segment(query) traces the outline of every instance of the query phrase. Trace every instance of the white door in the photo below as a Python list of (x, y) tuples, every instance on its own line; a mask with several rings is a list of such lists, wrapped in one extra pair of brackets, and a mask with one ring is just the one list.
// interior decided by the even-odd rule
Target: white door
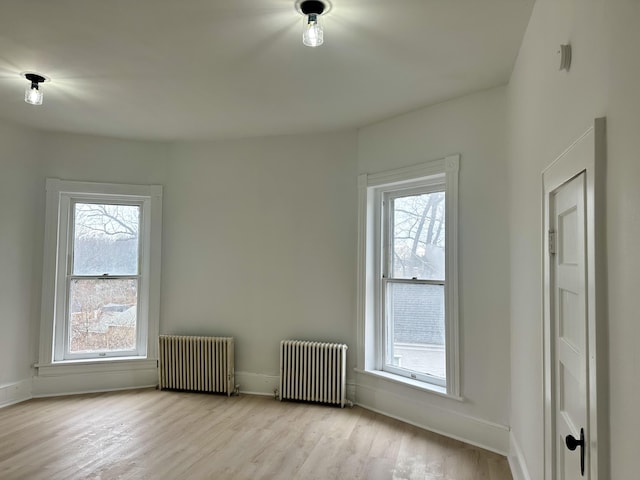
[(576, 480), (589, 477), (587, 472), (589, 439), (588, 378), (587, 306), (588, 300), (586, 259), (585, 176), (584, 171), (552, 192), (549, 199), (549, 256), (551, 280), (552, 359), (554, 395), (553, 405), (555, 421), (555, 478), (559, 480)]
[[(544, 263), (544, 480), (609, 480), (609, 474), (607, 449), (608, 439), (606, 382), (598, 382), (598, 371), (606, 371), (606, 364), (597, 359), (606, 357), (606, 266), (602, 252), (606, 233), (604, 229), (604, 168), (606, 155), (605, 118), (600, 118), (543, 172), (544, 211)], [(584, 476), (580, 471), (584, 463)]]

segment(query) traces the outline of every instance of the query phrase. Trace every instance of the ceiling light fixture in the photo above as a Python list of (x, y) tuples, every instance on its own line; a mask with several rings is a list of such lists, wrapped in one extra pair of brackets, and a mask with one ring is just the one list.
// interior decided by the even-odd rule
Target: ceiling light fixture
[(305, 17), (303, 23), (303, 42), (305, 46), (316, 47), (322, 45), (323, 41), (323, 28), (321, 22), (321, 15), (327, 11), (327, 6), (323, 1), (315, 0), (304, 0), (299, 3), (299, 8), (301, 12)]
[(43, 102), (43, 94), (40, 89), (39, 84), (44, 82), (48, 80), (47, 78), (39, 74), (35, 73), (24, 73), (23, 77), (30, 81), (30, 85), (28, 85), (25, 91), (25, 102), (32, 105), (41, 105)]

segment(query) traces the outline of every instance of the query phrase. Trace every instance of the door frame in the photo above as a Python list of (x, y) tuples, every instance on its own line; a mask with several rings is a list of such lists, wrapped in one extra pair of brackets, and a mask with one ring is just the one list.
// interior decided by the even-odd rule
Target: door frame
[(543, 275), (544, 385), (544, 463), (545, 480), (553, 480), (555, 469), (555, 401), (553, 344), (554, 319), (551, 301), (551, 258), (548, 239), (550, 210), (550, 197), (556, 189), (581, 173), (585, 172), (585, 206), (586, 238), (585, 247), (587, 278), (587, 329), (587, 415), (588, 463), (585, 467), (585, 479), (595, 480), (608, 478), (608, 431), (606, 424), (608, 417), (606, 380), (607, 376), (606, 322), (605, 199), (606, 118), (597, 118), (590, 127), (542, 172), (543, 209), (542, 214)]

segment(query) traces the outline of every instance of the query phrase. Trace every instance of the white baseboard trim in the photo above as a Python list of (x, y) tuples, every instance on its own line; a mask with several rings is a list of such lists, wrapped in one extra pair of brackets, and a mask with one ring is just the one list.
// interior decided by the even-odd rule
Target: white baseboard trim
[(54, 372), (49, 372), (45, 375), (34, 376), (32, 394), (34, 398), (42, 397), (111, 391), (153, 387), (158, 385), (158, 375), (155, 363), (151, 368), (115, 369), (105, 371), (93, 372), (87, 371), (87, 366), (75, 373), (65, 370), (58, 374)]
[(155, 385), (139, 385), (127, 387), (114, 388), (100, 389), (82, 390), (70, 392), (60, 393), (48, 393), (35, 395), (31, 398), (43, 398), (52, 397), (67, 396), (88, 394), (101, 393), (106, 393), (111, 392), (132, 390), (145, 389), (157, 389), (158, 385), (154, 384)]
[(258, 373), (235, 371), (235, 382), (239, 387), (240, 393), (265, 396), (274, 396), (274, 392), (279, 386), (279, 376), (260, 374)]
[(360, 384), (356, 385), (357, 393), (356, 404), (367, 409), (433, 432), (506, 456), (508, 455), (509, 445), (509, 427), (432, 405), (382, 389)]
[(348, 400), (355, 404), (356, 397), (356, 393), (357, 389), (356, 388), (356, 384), (352, 382), (347, 382), (346, 387), (346, 396)]
[(508, 461), (512, 472), (513, 480), (531, 480), (522, 451), (512, 432), (510, 435), (510, 449), (508, 457)]
[[(239, 387), (239, 392), (243, 394), (265, 396), (274, 396), (274, 391), (279, 388), (279, 384), (280, 376), (268, 375), (250, 372), (245, 372), (235, 371), (235, 382)], [(346, 398), (354, 403), (356, 395), (356, 387), (355, 383), (347, 382), (346, 387)]]
[(32, 398), (32, 379), (28, 379), (1, 386), (0, 387), (0, 408), (22, 402)]

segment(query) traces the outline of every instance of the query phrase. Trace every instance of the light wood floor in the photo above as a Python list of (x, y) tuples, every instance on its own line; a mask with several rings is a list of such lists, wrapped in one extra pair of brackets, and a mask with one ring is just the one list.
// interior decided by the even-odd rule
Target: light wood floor
[(32, 400), (0, 410), (0, 480), (71, 479), (191, 479), (373, 479), (512, 480), (504, 457), (417, 428), (358, 407), (344, 409), (295, 403), (282, 403), (268, 397), (244, 396), (228, 398), (224, 396), (147, 390), (141, 390)]

